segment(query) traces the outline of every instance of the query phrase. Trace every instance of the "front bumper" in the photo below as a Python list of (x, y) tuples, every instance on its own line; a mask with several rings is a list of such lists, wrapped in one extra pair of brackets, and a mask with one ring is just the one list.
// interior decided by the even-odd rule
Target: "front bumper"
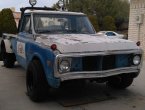
[(102, 71), (94, 71), (88, 72), (90, 71), (82, 72), (74, 72), (62, 74), (58, 74), (57, 77), (58, 79), (59, 77), (61, 81), (69, 80), (78, 79), (91, 79), (100, 78), (104, 78), (117, 75), (123, 74), (127, 73), (125, 74), (132, 73), (137, 73), (141, 71), (137, 68), (139, 67), (125, 67), (127, 68), (122, 68), (110, 70)]

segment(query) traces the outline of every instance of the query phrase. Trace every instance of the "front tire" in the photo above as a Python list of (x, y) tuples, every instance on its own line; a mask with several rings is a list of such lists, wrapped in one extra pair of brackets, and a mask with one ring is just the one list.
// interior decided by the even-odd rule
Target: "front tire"
[(41, 61), (35, 60), (33, 61), (29, 64), (27, 71), (26, 78), (27, 93), (30, 99), (35, 102), (39, 102), (43, 100), (44, 100), (44, 97), (45, 99), (47, 95), (45, 94), (49, 91), (46, 90), (48, 90), (48, 86), (45, 76), (43, 68), (41, 63), (39, 62)]
[(124, 89), (130, 86), (133, 82), (133, 78), (129, 77), (121, 76), (115, 76), (117, 77), (110, 78), (108, 82), (107, 81), (107, 85), (113, 88), (118, 89)]

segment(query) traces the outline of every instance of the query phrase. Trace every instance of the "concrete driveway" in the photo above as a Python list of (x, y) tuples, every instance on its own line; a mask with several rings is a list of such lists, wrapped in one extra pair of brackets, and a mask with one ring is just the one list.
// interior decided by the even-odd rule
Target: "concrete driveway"
[[(25, 77), (25, 70), (18, 65), (17, 65), (12, 69), (8, 69), (4, 67), (3, 66), (2, 62), (0, 62), (0, 110), (145, 110), (145, 83), (144, 78), (145, 80), (145, 75), (144, 71), (145, 69), (145, 65), (143, 66), (141, 74), (135, 79), (133, 84), (128, 89), (124, 90), (116, 90), (109, 88), (104, 84), (93, 84), (89, 85), (84, 89), (83, 90), (82, 93), (86, 92), (88, 98), (83, 99), (83, 101), (88, 100), (91, 95), (91, 97), (96, 96), (98, 96), (103, 99), (105, 93), (106, 93), (112, 97), (114, 98), (112, 98), (104, 100), (100, 100), (100, 101), (92, 99), (92, 101), (88, 102), (85, 104), (77, 105), (66, 107), (65, 107), (59, 103), (58, 99), (59, 99), (59, 90), (55, 93), (47, 100), (43, 102), (39, 103), (35, 103), (30, 100), (27, 96), (26, 94)], [(82, 95), (81, 92), (79, 93), (82, 89), (78, 87), (77, 94), (78, 96), (75, 97), (76, 98)], [(72, 95), (74, 97), (74, 92), (70, 91), (65, 93)], [(63, 94), (64, 96), (65, 98), (65, 94)], [(75, 102), (74, 98), (73, 99)]]

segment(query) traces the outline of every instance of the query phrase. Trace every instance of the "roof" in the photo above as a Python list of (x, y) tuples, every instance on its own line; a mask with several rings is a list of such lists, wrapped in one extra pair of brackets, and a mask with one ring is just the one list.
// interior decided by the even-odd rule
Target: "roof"
[(43, 13), (48, 14), (61, 14), (74, 15), (86, 15), (83, 13), (79, 12), (75, 12), (61, 11), (47, 11), (39, 10), (36, 10), (32, 11), (27, 11), (24, 13), (41, 13), (45, 14)]

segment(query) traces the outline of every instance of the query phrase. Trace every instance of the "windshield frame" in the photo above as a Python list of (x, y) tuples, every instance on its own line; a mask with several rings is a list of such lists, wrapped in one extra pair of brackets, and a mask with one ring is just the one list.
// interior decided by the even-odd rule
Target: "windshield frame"
[[(62, 13), (33, 13), (33, 19), (32, 17), (33, 21), (33, 25), (34, 33), (37, 34), (95, 34), (96, 32), (93, 26), (88, 18), (85, 14), (79, 14), (81, 15), (77, 14), (72, 14), (66, 13), (68, 14)], [(52, 17), (61, 18), (66, 18), (64, 17), (68, 18), (71, 17), (75, 18), (76, 17), (80, 17), (81, 18), (82, 17), (85, 21), (86, 19), (87, 26), (89, 27), (86, 27), (90, 30), (89, 31), (88, 33), (81, 33), (77, 32), (79, 33), (75, 32), (68, 32), (64, 33), (66, 32), (59, 33), (55, 32), (57, 33), (53, 32), (52, 33), (50, 32), (44, 32), (40, 33), (42, 32), (37, 32), (36, 30), (36, 26), (35, 28), (36, 24), (35, 20), (37, 16), (39, 16), (46, 17), (46, 18), (50, 16)]]

